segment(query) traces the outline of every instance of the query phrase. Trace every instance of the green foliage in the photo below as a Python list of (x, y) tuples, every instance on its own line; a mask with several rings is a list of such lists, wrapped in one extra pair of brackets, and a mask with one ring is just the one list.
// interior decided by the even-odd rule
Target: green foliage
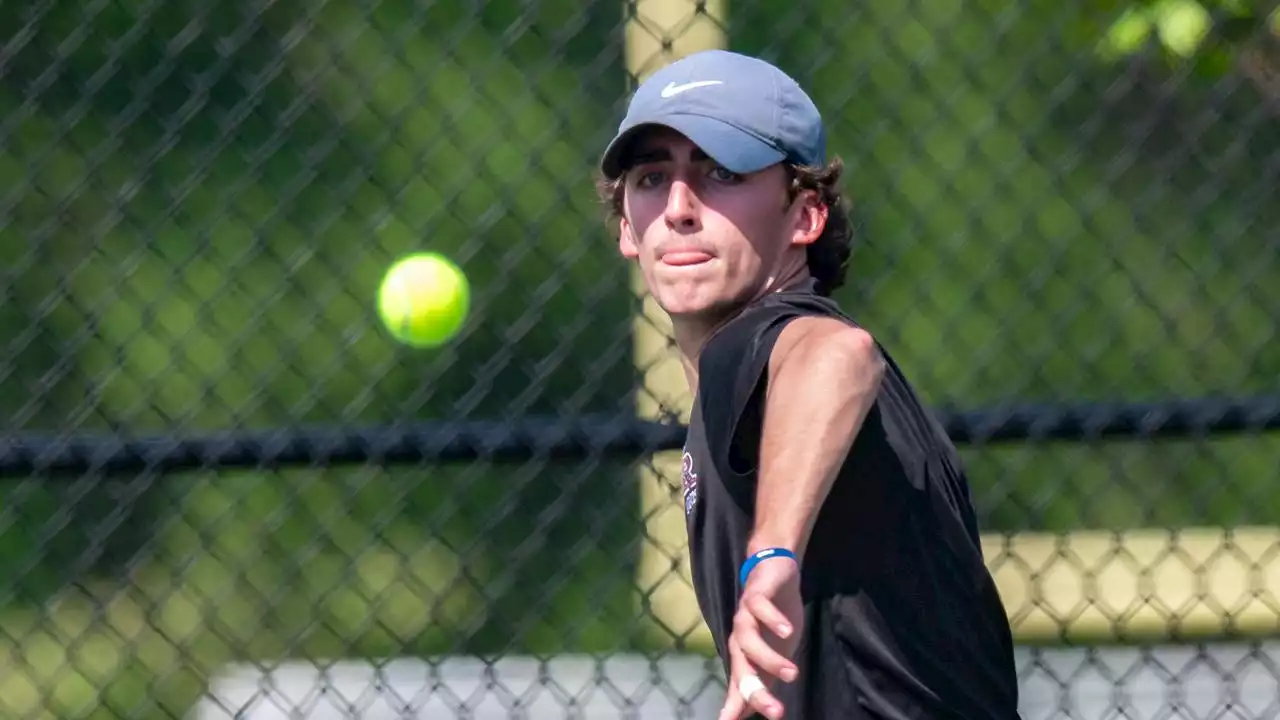
[(1110, 61), (1123, 61), (1157, 47), (1166, 58), (1176, 63), (1191, 61), (1198, 70), (1217, 77), (1229, 71), (1242, 48), (1261, 40), (1280, 40), (1280, 10), (1274, 3), (1249, 0), (1141, 0), (1123, 5), (1111, 25), (1099, 39), (1096, 48), (1099, 55)]

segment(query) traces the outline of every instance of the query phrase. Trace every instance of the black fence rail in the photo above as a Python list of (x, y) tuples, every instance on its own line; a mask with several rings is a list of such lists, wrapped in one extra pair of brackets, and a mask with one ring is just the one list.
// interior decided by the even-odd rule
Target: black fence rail
[[(403, 426), (278, 428), (274, 430), (226, 432), (191, 436), (159, 434), (135, 439), (119, 434), (81, 434), (62, 438), (46, 435), (20, 435), (0, 442), (0, 476), (34, 475), (44, 479), (82, 475), (194, 470), (275, 469), (302, 466), (460, 462), (471, 461), (518, 462), (539, 459), (634, 458), (683, 448), (686, 428), (681, 424), (647, 421), (631, 416), (565, 417), (545, 416), (493, 421), (426, 421)], [(1144, 440), (1250, 434), (1280, 429), (1280, 395), (1233, 399), (1192, 399), (1133, 404), (1035, 405), (942, 414), (940, 422), (954, 442), (975, 445), (1016, 442)]]

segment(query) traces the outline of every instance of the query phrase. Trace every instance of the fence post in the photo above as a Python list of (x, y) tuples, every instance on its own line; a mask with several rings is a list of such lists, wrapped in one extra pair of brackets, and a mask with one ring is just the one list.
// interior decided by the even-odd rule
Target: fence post
[[(654, 641), (668, 645), (673, 639), (705, 649), (710, 647), (710, 640), (688, 581), (687, 545), (681, 489), (681, 453), (675, 450), (656, 453), (639, 470), (641, 522), (644, 530), (636, 578), (639, 604), (650, 625), (646, 630)], [(698, 51), (726, 46), (724, 0), (630, 0), (626, 1), (625, 58), (629, 75), (638, 82), (668, 63)], [(664, 313), (646, 292), (639, 271), (632, 269), (632, 288), (644, 301), (633, 323), (634, 361), (641, 381), (636, 400), (637, 413), (644, 419), (663, 419), (675, 414), (683, 424), (688, 422), (691, 400), (677, 353), (671, 341), (671, 326)]]

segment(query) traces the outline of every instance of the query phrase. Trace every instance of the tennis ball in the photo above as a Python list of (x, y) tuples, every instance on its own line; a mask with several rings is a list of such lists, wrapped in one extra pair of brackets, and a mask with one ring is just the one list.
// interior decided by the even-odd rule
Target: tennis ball
[(387, 271), (378, 290), (377, 306), (379, 317), (391, 335), (400, 342), (415, 348), (435, 348), (451, 340), (465, 323), (470, 307), (470, 287), (466, 277), (458, 266), (440, 254), (425, 252), (410, 255), (396, 261)]

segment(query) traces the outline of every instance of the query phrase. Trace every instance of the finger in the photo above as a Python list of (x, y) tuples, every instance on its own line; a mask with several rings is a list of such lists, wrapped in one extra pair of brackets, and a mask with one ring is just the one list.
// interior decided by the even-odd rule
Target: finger
[(783, 712), (783, 705), (767, 688), (741, 647), (742, 640), (735, 631), (734, 636), (736, 642), (730, 642), (729, 649), (733, 671), (734, 685), (732, 689), (744, 703), (743, 714), (754, 710), (773, 720), (780, 720)]
[(739, 720), (746, 717), (750, 709), (741, 691), (741, 678), (754, 674), (755, 670), (748, 665), (740, 650), (736, 634), (731, 634), (728, 642), (729, 664), (730, 673), (725, 701), (717, 720)]
[(740, 683), (739, 696), (744, 698), (747, 706), (746, 711), (754, 710), (773, 720), (781, 720), (783, 713), (783, 705), (766, 687), (758, 676), (747, 676), (744, 683)]
[(759, 632), (759, 625), (750, 614), (741, 614), (735, 619), (734, 636), (737, 641), (738, 649), (748, 664), (784, 681), (789, 682), (794, 681), (797, 671), (793, 663), (768, 644)]
[(741, 641), (743, 654), (751, 665), (772, 676), (780, 679), (788, 683), (794, 681), (797, 675), (797, 669), (793, 663), (770, 646), (758, 633), (744, 635)]
[(718, 720), (741, 720), (748, 709), (746, 702), (739, 689), (739, 678), (751, 673), (752, 669), (746, 666), (738, 649), (736, 638), (731, 634), (728, 645), (730, 672), (725, 700), (718, 716)]
[(747, 709), (746, 703), (739, 690), (736, 683), (732, 679), (727, 690), (726, 699), (718, 716), (718, 720), (741, 720)]
[(758, 621), (770, 629), (780, 638), (784, 639), (790, 636), (794, 629), (791, 622), (782, 611), (763, 594), (753, 594), (744, 598), (743, 604)]

